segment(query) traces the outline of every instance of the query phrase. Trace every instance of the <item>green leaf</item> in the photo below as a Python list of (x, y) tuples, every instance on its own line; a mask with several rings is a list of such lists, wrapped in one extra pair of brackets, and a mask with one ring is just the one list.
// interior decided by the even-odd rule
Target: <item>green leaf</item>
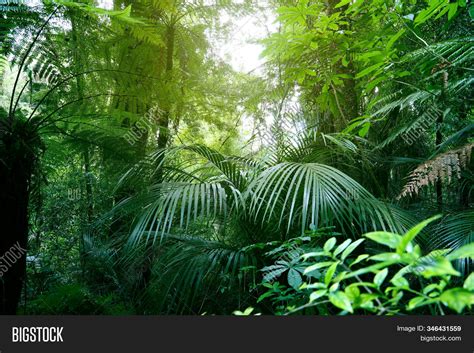
[(349, 246), (350, 242), (351, 244), (351, 239), (348, 239), (346, 240), (336, 248), (333, 254), (335, 256), (336, 256)]
[(454, 251), (446, 256), (447, 259), (451, 261), (464, 258), (469, 258), (474, 261), (474, 243), (470, 243), (470, 244), (465, 245)]
[(380, 271), (374, 276), (374, 281), (373, 279), (374, 284), (378, 287), (380, 287), (385, 279), (388, 273), (388, 269), (386, 268)]
[(427, 298), (423, 297), (417, 296), (419, 297), (415, 297), (410, 300), (407, 307), (407, 310), (412, 310), (420, 306), (426, 299)]
[(340, 285), (340, 283), (338, 282), (334, 283), (333, 283), (329, 289), (330, 292), (334, 292), (338, 290)]
[(407, 288), (409, 287), (409, 283), (404, 277), (400, 276), (397, 277), (392, 279), (391, 282), (392, 282), (394, 286), (403, 288)]
[(249, 307), (243, 312), (242, 312), (238, 310), (233, 312), (234, 315), (239, 316), (247, 316), (251, 314), (253, 312), (254, 308), (253, 307)]
[(334, 8), (336, 9), (344, 6), (350, 3), (352, 1), (350, 0), (343, 0), (339, 2)]
[(385, 64), (385, 62), (379, 62), (363, 70), (357, 74), (355, 78), (358, 79), (362, 77), (367, 75), (376, 70)]
[(300, 286), (302, 284), (302, 280), (301, 276), (299, 272), (292, 268), (290, 269), (289, 269), (287, 277), (288, 279), (288, 284), (292, 287), (297, 290)]
[(268, 291), (266, 292), (260, 296), (259, 297), (257, 300), (257, 303), (259, 303), (266, 298), (270, 297), (275, 293), (272, 291)]
[(324, 246), (324, 250), (328, 252), (332, 250), (336, 243), (336, 239), (337, 238), (333, 237), (331, 238), (325, 242)]
[(328, 293), (328, 290), (326, 289), (320, 289), (322, 290), (318, 290), (311, 293), (309, 298), (310, 302), (313, 302), (318, 299), (322, 297)]
[(464, 283), (463, 288), (468, 289), (466, 290), (474, 291), (474, 272), (467, 277)]
[(323, 262), (317, 263), (308, 267), (304, 270), (304, 274), (306, 274), (319, 269), (330, 266), (334, 263), (333, 261), (329, 261), (327, 262)]
[[(343, 252), (341, 256), (341, 259), (344, 260), (366, 239), (358, 239), (358, 240), (349, 245)], [(367, 256), (368, 258), (368, 255)]]
[(348, 312), (353, 313), (353, 310), (350, 299), (348, 297), (344, 292), (340, 291), (339, 291), (334, 292), (329, 294), (329, 299), (332, 304), (337, 307)]
[(448, 20), (449, 21), (456, 15), (458, 7), (458, 4), (456, 3), (454, 3), (449, 5)]
[(356, 298), (360, 296), (360, 291), (358, 287), (354, 285), (351, 285), (345, 288), (345, 290), (346, 295), (347, 295), (352, 302), (353, 302), (357, 299)]
[(423, 288), (423, 294), (427, 295), (433, 291), (437, 289), (439, 290), (440, 289), (440, 285), (436, 283), (433, 283)]
[(323, 283), (316, 282), (318, 283), (304, 284), (302, 285), (301, 289), (322, 289), (326, 288), (326, 285)]
[(301, 256), (302, 259), (306, 261), (308, 258), (317, 257), (327, 256), (327, 253), (322, 251), (317, 251), (319, 252), (314, 252), (306, 253)]
[(372, 123), (368, 122), (364, 124), (362, 128), (358, 131), (358, 135), (361, 137), (365, 137), (367, 134), (371, 126), (371, 124)]
[(382, 244), (394, 249), (396, 249), (402, 238), (400, 235), (394, 233), (379, 231), (375, 231), (377, 232), (371, 232), (364, 235), (366, 237), (380, 244)]
[(438, 299), (445, 305), (454, 310), (460, 314), (466, 306), (470, 307), (474, 302), (474, 293), (465, 289), (459, 288), (453, 288), (442, 293)]
[(362, 254), (358, 256), (356, 260), (355, 260), (349, 265), (352, 266), (368, 258), (370, 256), (367, 254)]
[(395, 42), (404, 34), (406, 30), (404, 29), (402, 29), (399, 31), (394, 35), (391, 38), (387, 43), (386, 51), (389, 52)]
[(437, 215), (435, 216), (430, 218), (418, 224), (405, 233), (401, 240), (397, 246), (397, 253), (402, 254), (407, 248), (407, 247), (412, 240), (418, 235), (420, 231), (424, 228), (431, 222), (441, 217), (441, 215)]
[(336, 262), (332, 264), (328, 269), (325, 276), (325, 284), (328, 285), (331, 281), (333, 277), (337, 267), (339, 263), (337, 262)]
[(382, 253), (370, 257), (370, 260), (377, 261), (399, 261), (401, 260), (401, 256), (399, 254), (395, 253)]
[(440, 257), (431, 261), (429, 265), (424, 264), (420, 266), (424, 269), (420, 273), (426, 278), (430, 278), (434, 276), (439, 276), (450, 275), (459, 276), (460, 274), (458, 271), (454, 269), (450, 261), (445, 258)]
[(373, 294), (367, 294), (363, 293), (365, 294), (361, 294), (360, 298), (360, 302), (359, 306), (364, 309), (373, 311), (375, 307), (373, 301), (373, 300), (378, 297), (377, 295)]

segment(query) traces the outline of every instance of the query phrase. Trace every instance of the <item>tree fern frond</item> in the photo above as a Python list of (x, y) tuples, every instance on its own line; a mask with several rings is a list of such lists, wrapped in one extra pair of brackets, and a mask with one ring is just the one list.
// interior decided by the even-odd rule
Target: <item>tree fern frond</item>
[(439, 155), (433, 159), (426, 162), (418, 166), (409, 176), (410, 181), (405, 186), (398, 197), (398, 199), (413, 194), (417, 194), (422, 187), (434, 184), (437, 180), (447, 180), (449, 184), (453, 177), (461, 178), (461, 170), (466, 167), (466, 166), (470, 160), (472, 147), (474, 147), (474, 143), (469, 143), (460, 148), (448, 151)]

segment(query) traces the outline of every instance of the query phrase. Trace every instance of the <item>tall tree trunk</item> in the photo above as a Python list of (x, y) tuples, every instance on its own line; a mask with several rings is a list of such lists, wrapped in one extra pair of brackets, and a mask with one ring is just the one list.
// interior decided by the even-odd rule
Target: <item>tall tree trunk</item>
[[(83, 164), (85, 184), (85, 195), (86, 199), (85, 222), (83, 229), (79, 235), (80, 262), (83, 276), (85, 275), (85, 270), (86, 258), (84, 236), (85, 231), (92, 221), (93, 217), (93, 196), (91, 179), (90, 154), (89, 146), (85, 146), (83, 153)], [(71, 23), (71, 39), (74, 69), (76, 73), (84, 71), (84, 64), (85, 60), (84, 55), (84, 49), (82, 43), (79, 39), (79, 35), (78, 30), (82, 25), (85, 26), (84, 21), (80, 22), (81, 18), (77, 10), (71, 9), (69, 12), (69, 16)], [(85, 94), (85, 85), (83, 75), (76, 75), (76, 84), (77, 98), (82, 100)]]
[[(443, 122), (443, 112), (439, 112), (437, 118), (436, 125), (435, 148), (437, 148), (442, 144), (443, 140), (442, 130)], [(438, 211), (441, 211), (443, 207), (443, 196), (442, 181), (439, 177), (435, 184), (436, 196), (436, 200)], [(446, 93), (448, 82), (448, 72), (444, 69), (442, 76), (442, 86), (440, 100), (441, 105), (446, 102)]]
[[(166, 57), (165, 76), (166, 84), (171, 84), (172, 80), (172, 74), (174, 63), (175, 30), (175, 26), (173, 22), (167, 27), (166, 40)], [(164, 149), (168, 145), (169, 137), (169, 132), (171, 116), (171, 105), (169, 98), (164, 110), (164, 111), (159, 120), (159, 133), (157, 139), (157, 145), (158, 149)], [(147, 254), (142, 269), (142, 274), (141, 283), (139, 283), (139, 290), (140, 292), (146, 289), (151, 279), (154, 258), (153, 255), (153, 245), (151, 241), (146, 244), (146, 252)], [(156, 182), (159, 183), (163, 181), (163, 168), (159, 168), (155, 178)], [(164, 152), (156, 163), (162, 164), (165, 157)], [(139, 304), (137, 309), (141, 309)]]
[[(166, 56), (165, 79), (167, 84), (171, 84), (172, 80), (172, 73), (174, 65), (173, 54), (174, 56), (175, 28), (173, 24), (168, 26), (166, 37)], [(168, 101), (164, 112), (160, 118), (159, 123), (159, 132), (157, 140), (157, 145), (159, 149), (165, 148), (167, 146), (169, 139), (169, 129), (171, 114), (171, 105)], [(158, 181), (160, 182), (162, 178), (162, 173), (158, 177)]]
[(0, 203), (3, 207), (0, 213), (0, 223), (2, 227), (2, 234), (0, 238), (0, 314), (15, 314), (21, 297), (21, 291), (26, 277), (26, 253), (28, 234), (28, 207), (30, 187), (30, 183), (37, 156), (37, 147), (40, 141), (35, 132), (30, 134), (27, 123), (21, 123), (13, 119), (13, 126), (0, 126)]

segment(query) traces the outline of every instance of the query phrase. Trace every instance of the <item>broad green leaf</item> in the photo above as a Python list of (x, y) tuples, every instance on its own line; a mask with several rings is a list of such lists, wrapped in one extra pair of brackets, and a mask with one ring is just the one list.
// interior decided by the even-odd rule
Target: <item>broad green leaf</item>
[(396, 34), (392, 36), (388, 42), (387, 41), (386, 51), (389, 52), (395, 42), (404, 34), (406, 30), (404, 29), (399, 30)]
[(441, 215), (437, 215), (421, 222), (406, 232), (403, 236), (396, 249), (397, 253), (402, 254), (405, 250), (406, 252), (407, 247), (412, 240), (418, 235), (420, 231), (424, 228), (431, 222), (441, 217)]
[(350, 0), (343, 0), (339, 2), (334, 8), (336, 9), (344, 6), (350, 3), (352, 1)]
[(332, 304), (337, 307), (348, 312), (353, 313), (353, 310), (350, 299), (348, 297), (344, 292), (340, 291), (339, 291), (334, 292), (329, 294), (329, 299)]
[(386, 262), (382, 262), (369, 266), (362, 268), (352, 272), (350, 272), (343, 278), (346, 279), (362, 275), (368, 273), (377, 271), (393, 264), (395, 263), (393, 262), (388, 261)]
[(345, 290), (346, 295), (347, 295), (352, 302), (354, 302), (360, 295), (360, 291), (358, 287), (358, 286), (351, 285), (345, 288)]
[(330, 292), (333, 292), (339, 289), (340, 283), (338, 282), (334, 283), (333, 283), (329, 289)]
[(243, 312), (238, 310), (233, 312), (234, 315), (239, 316), (247, 316), (251, 314), (253, 312), (254, 308), (253, 307), (249, 307)]
[(324, 250), (328, 252), (332, 250), (336, 243), (336, 239), (337, 238), (333, 237), (331, 238), (325, 242), (324, 246)]
[(418, 296), (420, 297), (415, 297), (410, 300), (407, 306), (407, 310), (412, 310), (422, 305), (422, 304), (426, 299), (427, 298), (423, 297)]
[(401, 260), (401, 256), (399, 254), (395, 253), (381, 253), (370, 257), (369, 259), (375, 261), (399, 261)]
[(430, 278), (434, 276), (438, 276), (451, 275), (458, 276), (461, 274), (456, 270), (454, 269), (450, 261), (444, 258), (440, 257), (440, 258), (435, 259), (428, 265), (420, 265), (423, 269), (420, 273), (426, 278)]
[(374, 284), (378, 287), (380, 287), (385, 279), (388, 273), (388, 269), (386, 268), (377, 273), (374, 277)]
[(323, 283), (321, 283), (317, 282), (319, 283), (314, 283), (308, 284), (304, 283), (301, 287), (300, 289), (321, 289), (326, 288), (326, 285)]
[(368, 122), (364, 124), (362, 128), (358, 131), (358, 135), (361, 137), (365, 137), (367, 134), (371, 126), (371, 124), (372, 123)]
[(317, 270), (322, 268), (331, 266), (334, 262), (335, 261), (326, 261), (328, 262), (323, 262), (317, 263), (308, 267), (304, 270), (304, 274), (310, 273), (311, 272), (315, 270)]
[(310, 302), (313, 302), (318, 299), (322, 297), (328, 293), (328, 290), (326, 289), (321, 289), (316, 291), (315, 291), (311, 293), (309, 298)]
[(435, 283), (433, 283), (423, 288), (423, 294), (427, 295), (433, 291), (437, 289), (439, 290), (440, 288), (439, 284)]
[(449, 5), (448, 20), (449, 21), (456, 15), (458, 7), (458, 5), (457, 3), (453, 3)]
[(351, 242), (351, 239), (347, 239), (336, 248), (333, 254), (335, 256), (336, 256), (342, 252), (342, 251), (348, 247)]
[(448, 290), (444, 292), (440, 295), (439, 299), (442, 303), (455, 311), (460, 314), (466, 306), (470, 307), (474, 302), (474, 293), (465, 289), (459, 288), (454, 288)]
[(351, 266), (352, 266), (368, 258), (370, 256), (367, 254), (362, 254), (358, 256), (350, 265)]
[(328, 285), (331, 281), (333, 277), (337, 267), (339, 263), (340, 262), (336, 262), (332, 264), (328, 269), (325, 276), (325, 284)]
[(322, 251), (317, 251), (319, 252), (312, 252), (304, 254), (300, 257), (304, 260), (306, 260), (313, 257), (318, 257), (327, 256), (327, 253)]
[(360, 298), (360, 302), (359, 306), (364, 309), (369, 310), (374, 310), (375, 308), (373, 301), (375, 299), (378, 297), (376, 294), (367, 294), (363, 293), (365, 294), (361, 294)]
[(376, 70), (385, 64), (385, 62), (379, 62), (363, 70), (357, 74), (355, 78), (358, 79), (367, 75)]
[(294, 269), (292, 267), (288, 272), (287, 279), (288, 277), (288, 284), (295, 289), (298, 289), (302, 283), (302, 279), (300, 273)]
[(403, 288), (407, 288), (409, 287), (409, 283), (404, 277), (400, 276), (395, 278), (394, 278), (390, 281), (392, 282), (394, 286)]
[(467, 277), (464, 283), (463, 288), (468, 289), (466, 290), (474, 291), (474, 272)]
[(274, 295), (274, 292), (272, 291), (268, 291), (263, 294), (257, 299), (257, 303), (259, 303), (263, 300)]
[(379, 231), (375, 231), (377, 232), (371, 232), (364, 235), (366, 237), (380, 244), (382, 244), (387, 246), (393, 249), (396, 249), (400, 242), (402, 238), (400, 235), (394, 233)]
[(474, 243), (470, 243), (470, 244), (465, 245), (460, 248), (455, 250), (446, 256), (447, 259), (451, 261), (464, 258), (469, 258), (474, 261)]

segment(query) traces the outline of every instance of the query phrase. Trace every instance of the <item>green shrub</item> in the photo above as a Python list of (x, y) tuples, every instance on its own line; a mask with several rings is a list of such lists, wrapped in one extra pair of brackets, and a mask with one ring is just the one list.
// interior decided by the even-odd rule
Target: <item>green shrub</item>
[(130, 314), (125, 307), (114, 295), (100, 296), (93, 294), (85, 287), (77, 284), (71, 285), (63, 285), (56, 287), (49, 291), (41, 295), (33, 301), (29, 302), (22, 314), (35, 315), (111, 315)]
[[(453, 267), (452, 262), (461, 259), (474, 259), (474, 242), (452, 251), (449, 249), (435, 250), (423, 256), (419, 245), (414, 244), (414, 238), (426, 225), (438, 217), (433, 217), (417, 225), (402, 235), (383, 231), (367, 233), (363, 238), (353, 241), (349, 239), (337, 245), (336, 237), (332, 237), (324, 243), (323, 247), (317, 247), (296, 257), (303, 247), (294, 247), (287, 251), (287, 257), (290, 261), (281, 258), (272, 265), (263, 269), (265, 274), (260, 287), (266, 289), (258, 300), (259, 305), (271, 302), (272, 310), (279, 314), (304, 313), (333, 314), (370, 314), (385, 315), (408, 314), (424, 314), (443, 315), (449, 313), (469, 313), (474, 303), (474, 274), (472, 273), (465, 278)], [(363, 242), (370, 242), (375, 246), (382, 246), (383, 250), (372, 255), (359, 251)], [(286, 283), (272, 281), (278, 277), (281, 281), (286, 273)]]

